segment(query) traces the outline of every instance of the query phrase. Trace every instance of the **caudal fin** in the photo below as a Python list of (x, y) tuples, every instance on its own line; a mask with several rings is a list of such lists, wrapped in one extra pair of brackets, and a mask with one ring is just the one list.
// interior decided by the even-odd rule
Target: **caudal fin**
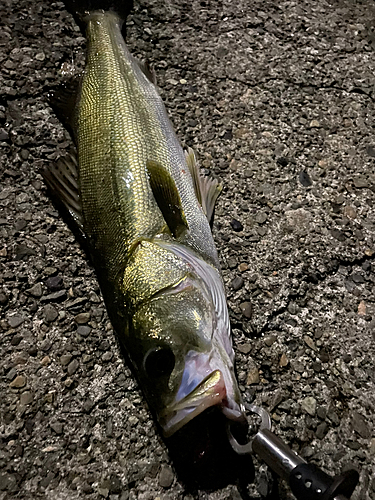
[(67, 9), (75, 18), (78, 23), (82, 25), (84, 17), (90, 12), (101, 10), (102, 11), (112, 11), (118, 14), (121, 19), (125, 20), (133, 6), (133, 0), (63, 0)]

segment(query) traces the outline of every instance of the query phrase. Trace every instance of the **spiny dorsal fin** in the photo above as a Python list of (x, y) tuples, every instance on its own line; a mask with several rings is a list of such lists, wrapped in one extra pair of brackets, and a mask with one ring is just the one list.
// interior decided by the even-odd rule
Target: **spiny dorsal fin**
[(75, 154), (71, 152), (65, 157), (61, 158), (54, 164), (45, 167), (40, 171), (43, 178), (54, 197), (63, 204), (72, 220), (76, 223), (81, 233), (84, 234), (83, 224), (82, 207), (79, 193), (78, 174), (78, 168)]
[(73, 137), (74, 139), (75, 121), (75, 116), (76, 108), (79, 97), (82, 75), (80, 74), (71, 77), (67, 80), (58, 88), (50, 92), (48, 96), (48, 100), (50, 105), (58, 118)]
[(143, 73), (147, 78), (153, 85), (157, 86), (156, 75), (155, 71), (152, 67), (148, 61), (141, 61), (136, 58), (137, 57), (131, 56), (132, 59), (135, 64), (140, 68)]
[(149, 160), (146, 165), (149, 175), (150, 183), (153, 194), (156, 201), (169, 228), (173, 236), (177, 239), (186, 230), (189, 228), (182, 206), (181, 199), (174, 180), (167, 170), (162, 165), (155, 161)]
[(202, 176), (199, 170), (198, 164), (197, 164), (194, 152), (192, 148), (188, 148), (188, 151), (185, 151), (185, 155), (187, 164), (193, 180), (194, 189), (199, 203), (200, 203), (205, 214), (212, 228), (215, 205), (217, 199), (222, 190), (222, 184), (215, 179), (209, 176)]

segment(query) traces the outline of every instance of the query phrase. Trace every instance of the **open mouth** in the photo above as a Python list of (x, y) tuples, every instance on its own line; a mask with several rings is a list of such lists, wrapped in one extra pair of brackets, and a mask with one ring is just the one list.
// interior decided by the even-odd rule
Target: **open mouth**
[(219, 370), (215, 370), (200, 382), (193, 391), (167, 408), (159, 417), (159, 422), (163, 429), (164, 436), (169, 437), (195, 417), (200, 414), (208, 408), (214, 406), (220, 406), (225, 416), (234, 420), (241, 420), (243, 416), (239, 406), (235, 403), (230, 403), (227, 397), (227, 393), (223, 373)]

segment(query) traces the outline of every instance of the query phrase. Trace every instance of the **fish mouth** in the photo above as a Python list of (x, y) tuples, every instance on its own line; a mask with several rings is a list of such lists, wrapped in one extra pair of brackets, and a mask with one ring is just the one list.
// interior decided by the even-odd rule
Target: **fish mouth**
[(159, 416), (159, 422), (162, 427), (164, 436), (168, 438), (195, 417), (207, 409), (213, 406), (220, 406), (225, 416), (233, 420), (242, 420), (243, 416), (242, 412), (238, 404), (230, 401), (227, 396), (227, 392), (224, 377), (220, 370), (214, 370), (196, 386), (194, 390), (184, 397), (176, 401), (162, 412)]

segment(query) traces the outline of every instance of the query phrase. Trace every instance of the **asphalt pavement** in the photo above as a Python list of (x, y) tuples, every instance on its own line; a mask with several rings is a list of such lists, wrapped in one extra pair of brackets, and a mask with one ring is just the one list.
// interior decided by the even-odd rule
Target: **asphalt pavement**
[[(153, 64), (164, 101), (182, 145), (194, 149), (203, 171), (219, 178), (223, 184), (213, 227), (228, 296), (238, 377), (244, 400), (253, 401), (270, 412), (274, 431), (303, 457), (333, 475), (354, 466), (361, 476), (352, 500), (375, 499), (375, 133), (374, 125), (375, 73), (375, 4), (371, 1), (259, 1), (138, 0), (127, 22), (127, 42), (134, 55)], [(255, 459), (255, 481), (247, 487), (229, 484), (210, 490), (187, 488), (160, 436), (136, 382), (119, 353), (94, 272), (81, 248), (50, 200), (38, 169), (66, 154), (72, 141), (47, 104), (47, 91), (63, 81), (67, 72), (84, 68), (84, 38), (61, 2), (3, 0), (0, 9), (0, 226), (0, 500), (26, 499), (193, 500), (265, 499), (273, 481), (265, 466)], [(280, 500), (293, 498), (284, 484), (279, 485)]]

